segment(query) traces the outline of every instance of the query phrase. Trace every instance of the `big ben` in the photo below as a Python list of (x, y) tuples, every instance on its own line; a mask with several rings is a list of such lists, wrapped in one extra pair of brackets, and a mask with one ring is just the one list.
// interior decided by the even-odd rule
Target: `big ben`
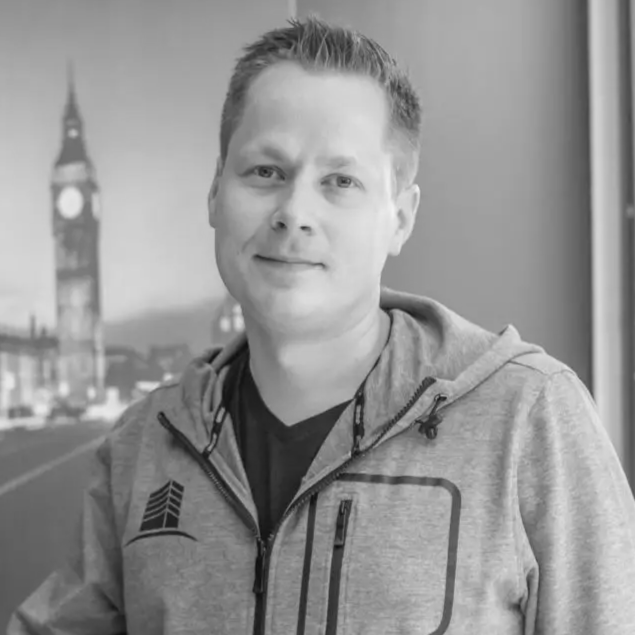
[(55, 246), (55, 274), (57, 319), (59, 396), (70, 401), (93, 403), (102, 401), (104, 396), (105, 361), (101, 307), (99, 252), (100, 219), (99, 192), (95, 171), (86, 149), (83, 125), (78, 106), (73, 79), (69, 72), (67, 100), (63, 114), (61, 150), (54, 165), (51, 186), (54, 242)]

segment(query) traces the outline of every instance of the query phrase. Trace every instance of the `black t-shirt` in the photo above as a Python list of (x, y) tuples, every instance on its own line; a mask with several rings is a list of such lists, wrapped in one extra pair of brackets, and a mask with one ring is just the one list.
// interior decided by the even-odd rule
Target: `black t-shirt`
[(324, 412), (290, 426), (286, 425), (271, 412), (263, 401), (249, 369), (249, 354), (247, 350), (234, 360), (226, 378), (224, 394), (224, 402), (228, 405), (241, 454), (258, 513), (261, 536), (265, 538), (269, 536), (298, 490), (302, 479), (325, 439), (349, 402), (342, 403)]

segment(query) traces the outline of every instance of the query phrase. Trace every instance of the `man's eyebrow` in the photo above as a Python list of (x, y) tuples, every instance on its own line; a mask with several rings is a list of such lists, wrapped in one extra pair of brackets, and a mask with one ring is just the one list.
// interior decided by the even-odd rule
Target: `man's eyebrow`
[[(319, 156), (316, 163), (335, 169), (345, 167), (356, 166), (360, 163), (356, 157), (351, 155), (334, 155), (330, 156)], [(274, 160), (283, 162), (288, 160), (287, 154), (281, 149), (274, 145), (267, 144), (260, 146), (253, 146), (247, 149), (247, 154), (256, 154), (268, 157)]]
[(264, 145), (260, 145), (248, 147), (245, 154), (256, 154), (266, 156), (278, 161), (285, 161), (286, 157), (285, 153), (278, 147), (273, 145), (266, 144)]

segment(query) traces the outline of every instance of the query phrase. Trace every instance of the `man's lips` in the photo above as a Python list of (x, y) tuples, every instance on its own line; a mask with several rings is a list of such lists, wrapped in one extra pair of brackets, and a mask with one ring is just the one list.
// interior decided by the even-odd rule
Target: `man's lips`
[(298, 259), (293, 259), (270, 257), (263, 256), (261, 255), (257, 255), (256, 258), (262, 260), (273, 263), (284, 264), (288, 265), (311, 266), (324, 266), (320, 263)]

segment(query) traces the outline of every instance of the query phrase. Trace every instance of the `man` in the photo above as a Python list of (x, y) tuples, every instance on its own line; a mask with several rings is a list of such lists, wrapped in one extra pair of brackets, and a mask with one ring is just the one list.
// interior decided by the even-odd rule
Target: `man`
[(623, 635), (635, 633), (635, 504), (626, 478), (585, 387), (571, 370), (519, 336), (511, 325), (497, 335), (472, 324), (433, 300), (381, 289), (380, 276), (388, 255), (397, 256), (412, 230), (419, 201), (416, 177), (421, 106), (407, 78), (375, 41), (311, 18), (267, 34), (247, 48), (232, 77), (222, 116), (220, 157), (209, 198), (209, 220), (216, 233), (216, 258), (224, 283), (243, 309), (247, 335), (194, 361), (179, 383), (162, 387), (127, 411), (97, 455), (95, 474), (86, 495), (81, 539), (74, 557), (17, 610), (8, 633), (113, 634), (199, 633), (230, 634), (478, 634)]

